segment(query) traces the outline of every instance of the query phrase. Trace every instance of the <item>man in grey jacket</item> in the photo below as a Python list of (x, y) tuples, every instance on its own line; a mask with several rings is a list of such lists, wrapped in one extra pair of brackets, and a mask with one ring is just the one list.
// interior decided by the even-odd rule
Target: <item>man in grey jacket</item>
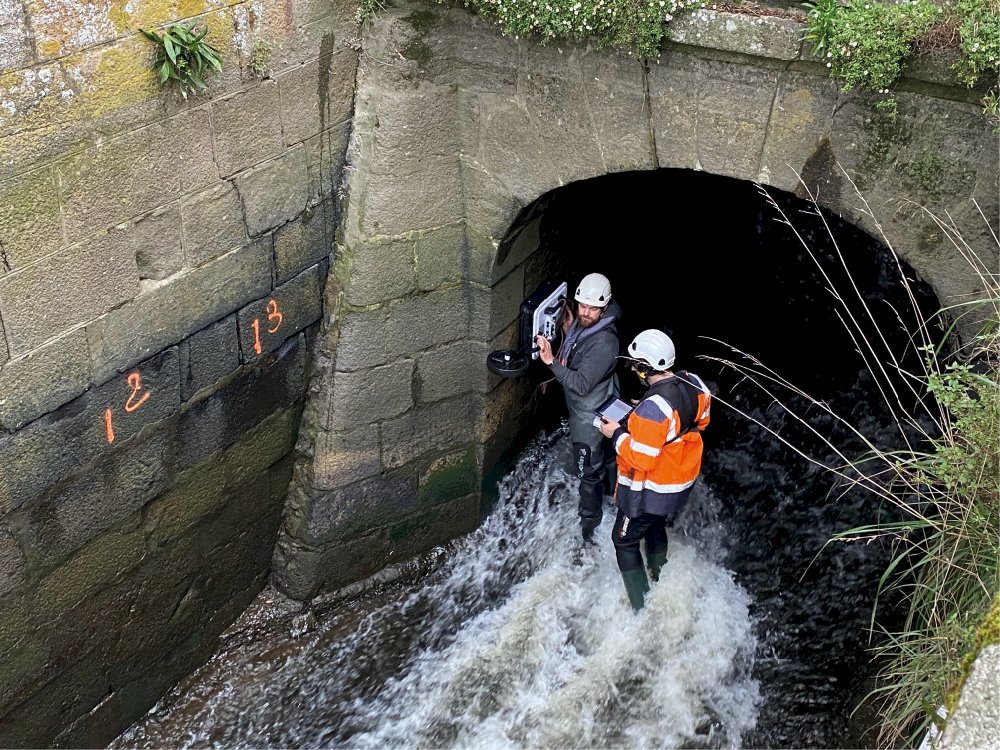
[(608, 475), (604, 460), (614, 454), (606, 449), (604, 437), (593, 423), (596, 409), (612, 395), (617, 395), (615, 368), (619, 347), (616, 324), (621, 315), (620, 307), (611, 298), (611, 283), (602, 274), (592, 273), (583, 278), (576, 290), (577, 315), (568, 315), (568, 326), (564, 326), (564, 338), (557, 357), (553, 353), (549, 342), (542, 336), (536, 338), (541, 361), (551, 368), (556, 380), (562, 385), (569, 414), (569, 424), (575, 469), (580, 481), (579, 513), (584, 541), (590, 541), (596, 528), (601, 522), (603, 497)]

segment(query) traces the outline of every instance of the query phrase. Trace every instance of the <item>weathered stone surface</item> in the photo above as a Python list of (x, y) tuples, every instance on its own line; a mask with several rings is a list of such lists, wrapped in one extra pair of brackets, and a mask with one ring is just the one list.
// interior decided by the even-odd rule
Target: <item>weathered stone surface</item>
[(253, 368), (214, 394), (193, 404), (182, 414), (177, 427), (176, 454), (178, 470), (189, 469), (205, 458), (227, 448), (274, 411), (289, 406), (304, 395), (304, 367), (305, 351), (301, 335), (289, 341), (275, 354), (274, 361), (261, 368)]
[(241, 358), (243, 362), (255, 362), (275, 351), (288, 339), (318, 319), (322, 313), (322, 283), (320, 266), (314, 266), (273, 291), (268, 297), (252, 302), (237, 313)]
[(0, 9), (0, 70), (8, 70), (27, 65), (31, 62), (32, 48), (30, 37), (28, 33), (23, 3), (6, 3)]
[(516, 198), (511, 189), (486, 171), (463, 163), (462, 174), (466, 220), (470, 245), (477, 251), (489, 256), (491, 261), (495, 253), (495, 245), (491, 253), (488, 246), (502, 239), (525, 204)]
[(181, 215), (179, 209), (175, 205), (167, 207), (159, 208), (141, 218), (129, 228), (130, 240), (135, 250), (137, 267), (140, 279), (161, 280), (181, 270), (184, 262), (181, 240)]
[(648, 78), (651, 127), (654, 131), (656, 147), (657, 162), (660, 168), (700, 168), (698, 149), (697, 117), (699, 96), (703, 85), (703, 79), (700, 63), (685, 56), (669, 55), (658, 58), (656, 63), (649, 66)]
[(349, 304), (361, 307), (405, 296), (415, 290), (414, 243), (410, 238), (386, 239), (367, 241), (356, 249), (353, 257), (350, 281), (346, 297)]
[(389, 469), (401, 466), (427, 453), (450, 450), (472, 441), (475, 432), (474, 426), (482, 406), (482, 397), (469, 395), (416, 407), (401, 417), (385, 422), (382, 426), (382, 444), (383, 466)]
[(393, 358), (418, 352), (438, 344), (447, 343), (487, 329), (490, 312), (488, 293), (470, 286), (459, 286), (393, 302), (377, 310), (348, 313), (344, 319), (337, 351), (337, 369), (342, 370), (354, 370), (386, 363)]
[(346, 432), (330, 432), (322, 429), (316, 437), (312, 467), (312, 485), (319, 490), (332, 490), (374, 476), (380, 472), (380, 456), (378, 427), (374, 425), (366, 425)]
[(6, 529), (0, 529), (0, 596), (4, 596), (22, 582), (24, 575), (24, 557), (14, 536)]
[(286, 222), (301, 214), (307, 205), (308, 196), (306, 152), (301, 145), (287, 151), (279, 157), (241, 174), (236, 178), (236, 185), (244, 207), (245, 219), (249, 235), (255, 236)]
[(335, 539), (348, 540), (368, 535), (372, 529), (385, 526), (391, 521), (412, 510), (416, 504), (417, 488), (417, 476), (411, 472), (398, 472), (380, 475), (332, 492), (322, 494), (315, 498), (309, 509), (307, 525), (303, 529), (306, 541), (312, 544), (322, 544)]
[(181, 401), (186, 402), (199, 391), (214, 384), (237, 368), (240, 364), (237, 323), (236, 316), (231, 315), (222, 320), (210, 325), (181, 342), (178, 348), (179, 358)]
[(818, 80), (813, 76), (792, 72), (785, 72), (780, 77), (763, 150), (758, 178), (759, 182), (790, 191), (800, 189), (798, 176), (808, 171), (806, 167), (817, 152), (817, 146), (830, 131), (840, 88), (838, 82)]
[(460, 162), (457, 158), (429, 160), (426, 168), (420, 172), (404, 175), (370, 176), (366, 189), (362, 229), (368, 235), (399, 235), (414, 230), (432, 228), (454, 223), (462, 218)]
[(458, 155), (461, 150), (457, 118), (458, 91), (456, 86), (436, 86), (421, 82), (416, 89), (398, 90), (381, 90), (371, 93), (372, 100), (367, 106), (374, 106), (378, 114), (378, 125), (373, 135), (373, 158), (370, 170), (375, 173), (402, 176), (423, 170), (432, 158)]
[(267, 293), (271, 285), (271, 246), (269, 238), (231, 252), (207, 264), (177, 277), (165, 285), (139, 297), (130, 304), (113, 311), (87, 327), (90, 350), (95, 377), (105, 376), (117, 368), (124, 368), (150, 354), (180, 341), (188, 332), (198, 330), (231, 313), (251, 300)]
[(181, 475), (177, 484), (151, 502), (143, 513), (143, 527), (151, 549), (169, 546), (190, 528), (206, 517), (218, 510), (226, 501), (224, 489), (224, 463), (220, 460), (212, 460), (200, 465), (191, 471)]
[(328, 200), (303, 213), (301, 217), (281, 227), (274, 232), (274, 262), (276, 283), (282, 285), (300, 272), (330, 255), (332, 251), (332, 230), (337, 219), (335, 207), (332, 201)]
[(98, 538), (82, 549), (68, 561), (40, 582), (38, 589), (39, 619), (47, 619), (61, 614), (90, 594), (95, 592), (123, 572), (131, 569), (140, 564), (144, 556), (143, 534), (141, 530), (125, 532), (112, 531)]
[(266, 80), (256, 86), (212, 103), (212, 122), (215, 133), (216, 156), (221, 176), (226, 177), (282, 153), (283, 146), (278, 84), (272, 80)]
[(237, 487), (256, 481), (293, 449), (297, 435), (299, 408), (293, 407), (278, 411), (268, 417), (243, 437), (227, 451), (225, 458), (225, 479), (227, 487)]
[(24, 0), (24, 6), (29, 15), (38, 58), (43, 59), (52, 59), (61, 57), (90, 46), (114, 40), (118, 33), (107, 12), (102, 13), (98, 7), (64, 0)]
[(90, 382), (90, 361), (85, 330), (79, 329), (31, 353), (6, 364), (0, 369), (0, 429), (12, 430), (45, 413), (53, 410), (82, 393)]
[(404, 560), (427, 551), (438, 545), (475, 530), (479, 523), (479, 499), (477, 495), (468, 495), (440, 505), (430, 510), (398, 520), (390, 526), (386, 535), (389, 542), (387, 558)]
[(338, 126), (331, 128), (304, 142), (306, 153), (309, 188), (309, 205), (316, 205), (334, 196), (342, 179), (348, 145), (351, 133), (352, 123), (349, 121)]
[(437, 401), (467, 392), (485, 392), (487, 388), (487, 373), (485, 365), (487, 350), (485, 343), (474, 341), (459, 341), (418, 355), (416, 374), (416, 398), (419, 403)]
[(226, 182), (185, 199), (182, 203), (181, 214), (182, 219), (184, 255), (189, 266), (197, 266), (217, 257), (244, 243), (246, 234), (244, 229), (242, 209), (238, 193), (230, 182)]
[(3, 325), (2, 317), (0, 317), (0, 367), (8, 361), (10, 357)]
[(360, 425), (374, 423), (404, 413), (413, 406), (413, 380), (414, 360), (402, 360), (388, 365), (355, 372), (338, 372), (334, 374), (333, 390), (326, 428), (333, 430), (347, 430)]
[(175, 412), (179, 404), (176, 350), (168, 350), (142, 364), (127, 375), (122, 374), (96, 387), (57, 410), (36, 420), (17, 432), (0, 440), (0, 450), (11, 461), (0, 466), (0, 507), (16, 507), (35, 496), (71, 471), (85, 465), (117, 444), (127, 441), (146, 425), (160, 420)]
[(51, 570), (67, 556), (107, 529), (118, 526), (136, 526), (139, 521), (138, 513), (145, 503), (167, 488), (169, 433), (161, 429), (137, 445), (115, 452), (89, 472), (64, 485), (46, 497), (34, 500), (21, 509), (26, 518), (24, 535), (27, 555), (34, 569), (45, 571)]
[(38, 347), (66, 329), (93, 319), (135, 296), (138, 285), (138, 272), (133, 248), (121, 232), (112, 232), (92, 241), (65, 249), (19, 271), (0, 277), (0, 305), (11, 346), (11, 355), (18, 356)]
[(459, 223), (441, 228), (418, 233), (415, 239), (414, 252), (416, 260), (417, 284), (420, 291), (431, 291), (446, 284), (463, 280), (483, 282), (488, 281), (491, 256), (476, 252), (476, 248), (467, 242), (464, 224)]
[(418, 505), (422, 508), (431, 507), (461, 497), (470, 495), (478, 489), (480, 481), (475, 449), (468, 449), (443, 456), (432, 462), (419, 478)]
[(670, 37), (673, 42), (695, 46), (742, 53), (778, 60), (798, 60), (804, 26), (802, 21), (772, 16), (748, 15), (719, 11), (703, 8), (677, 16), (670, 24)]
[(522, 264), (495, 285), (492, 290), (492, 296), (490, 323), (487, 330), (474, 330), (469, 332), (485, 338), (491, 338), (504, 329), (518, 317), (521, 303), (527, 295), (528, 291), (525, 286), (525, 268)]
[(92, 148), (56, 164), (66, 237), (71, 242), (93, 233), (94, 229), (116, 224), (127, 218), (150, 210), (184, 194), (209, 185), (219, 178), (214, 161), (208, 112), (202, 108), (183, 112), (169, 119), (118, 137), (97, 142)]
[(353, 109), (354, 87), (357, 64), (357, 55), (352, 49), (342, 49), (334, 54), (322, 57), (276, 76), (278, 86), (280, 90), (280, 109), (284, 132), (285, 144), (290, 145), (303, 141), (349, 119)]
[(50, 168), (43, 168), (0, 183), (0, 245), (3, 249), (3, 256), (0, 260), (0, 272), (20, 268), (60, 248), (63, 242), (59, 205), (54, 176)]
[(648, 108), (645, 98), (644, 75), (641, 62), (630, 56), (593, 55), (585, 59), (584, 92), (588, 116), (592, 124), (599, 147), (604, 174), (624, 171), (656, 168), (655, 152), (650, 133)]
[(949, 717), (947, 725), (938, 745), (943, 750), (997, 750), (1000, 746), (1000, 644), (993, 643), (982, 648), (972, 665), (953, 715)]

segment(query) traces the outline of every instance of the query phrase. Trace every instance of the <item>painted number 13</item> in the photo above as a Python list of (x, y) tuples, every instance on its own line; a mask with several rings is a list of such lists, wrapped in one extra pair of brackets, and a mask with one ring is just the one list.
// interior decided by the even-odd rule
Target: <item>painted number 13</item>
[[(277, 302), (273, 299), (268, 301), (266, 308), (267, 313), (265, 331), (270, 334), (275, 334), (279, 329), (283, 321), (283, 316), (279, 309)], [(255, 354), (260, 355), (263, 350), (261, 338), (261, 322), (259, 318), (254, 318), (252, 325), (254, 336), (254, 342), (253, 346)]]

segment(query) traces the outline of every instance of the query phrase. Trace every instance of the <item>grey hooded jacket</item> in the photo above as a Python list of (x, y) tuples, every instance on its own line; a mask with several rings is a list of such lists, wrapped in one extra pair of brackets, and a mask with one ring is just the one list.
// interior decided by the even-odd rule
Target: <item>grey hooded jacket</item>
[[(582, 442), (592, 445), (598, 443), (602, 436), (593, 424), (596, 408), (612, 395), (617, 395), (617, 385), (615, 377), (616, 358), (620, 352), (616, 325), (621, 316), (621, 310), (616, 301), (612, 299), (600, 320), (592, 327), (580, 331), (574, 322), (551, 368), (556, 379), (563, 387), (569, 415), (569, 425), (573, 442)], [(566, 366), (560, 363), (565, 356)]]

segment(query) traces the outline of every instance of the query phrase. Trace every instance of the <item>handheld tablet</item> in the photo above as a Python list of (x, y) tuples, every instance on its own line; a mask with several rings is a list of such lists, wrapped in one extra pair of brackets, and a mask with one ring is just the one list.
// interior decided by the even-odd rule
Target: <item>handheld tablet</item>
[(633, 407), (613, 396), (607, 400), (596, 410), (593, 424), (596, 428), (600, 426), (602, 417), (608, 420), (624, 423), (628, 416), (631, 412)]

